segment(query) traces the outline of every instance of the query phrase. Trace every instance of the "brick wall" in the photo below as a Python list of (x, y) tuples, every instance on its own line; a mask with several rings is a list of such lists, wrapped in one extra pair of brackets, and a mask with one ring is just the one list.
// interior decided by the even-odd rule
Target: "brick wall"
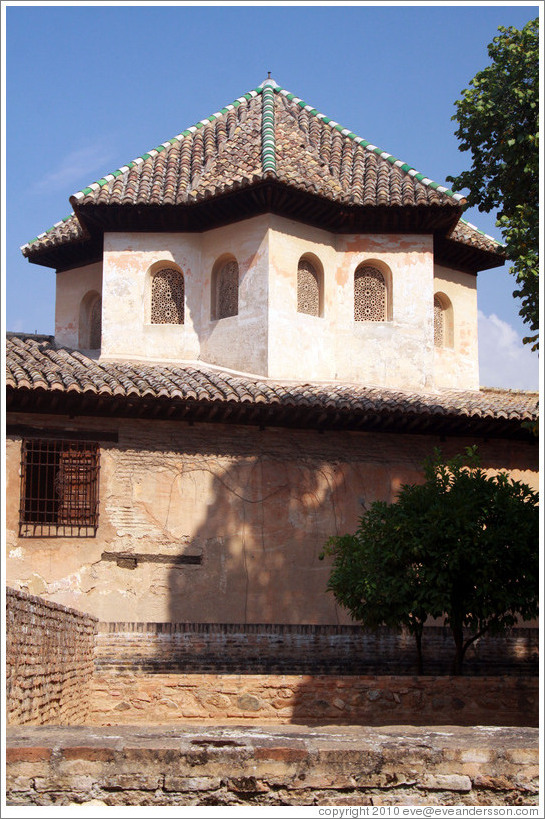
[(539, 689), (537, 677), (518, 677), (348, 676), (177, 674), (140, 674), (102, 671), (95, 674), (92, 684), (92, 700), (89, 722), (98, 725), (162, 724), (182, 723), (190, 720), (240, 723), (252, 720), (258, 724), (314, 723), (376, 725), (456, 725), (537, 726)]
[[(445, 806), (467, 806), (466, 815), (475, 815), (475, 805), (524, 806), (520, 809), (489, 809), (489, 813), (530, 815), (527, 808), (534, 804), (534, 816), (539, 814), (539, 731), (534, 728), (447, 727), (438, 730), (397, 725), (375, 729), (358, 726), (205, 726), (201, 723), (162, 728), (141, 725), (97, 728), (82, 738), (81, 729), (14, 728), (8, 729), (6, 760), (6, 801), (8, 805), (68, 806), (80, 804), (95, 808), (96, 816), (102, 806), (241, 806), (240, 816), (250, 809), (277, 806), (345, 806), (343, 816), (444, 815)], [(432, 805), (436, 809), (415, 811), (417, 805)], [(449, 815), (465, 813), (452, 807)]]
[(86, 721), (89, 708), (89, 686), (93, 671), (93, 650), (98, 621), (93, 617), (8, 587), (6, 594), (6, 669), (7, 719), (9, 724), (80, 724)]
[[(273, 624), (136, 623), (99, 623), (96, 653), (96, 671), (136, 669), (148, 673), (318, 674), (387, 674), (415, 674), (417, 670), (414, 638), (406, 632), (383, 628), (371, 632), (356, 626), (285, 625)], [(518, 628), (505, 637), (484, 637), (468, 649), (464, 671), (466, 675), (530, 675), (538, 673), (538, 629)], [(444, 627), (426, 627), (423, 641), (425, 673), (434, 675), (449, 674), (454, 650), (453, 638), (449, 629)]]

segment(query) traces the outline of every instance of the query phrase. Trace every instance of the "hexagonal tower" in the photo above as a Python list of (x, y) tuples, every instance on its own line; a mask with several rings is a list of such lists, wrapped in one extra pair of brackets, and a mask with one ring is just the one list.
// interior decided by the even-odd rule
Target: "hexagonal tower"
[(57, 268), (56, 343), (88, 351), (106, 361), (198, 362), (278, 380), (340, 381), (403, 390), (431, 391), (443, 388), (478, 389), (476, 273), (504, 263), (500, 246), (460, 218), (466, 200), (342, 127), (269, 79), (206, 119), (70, 197), (75, 213), (21, 249), (31, 262)]

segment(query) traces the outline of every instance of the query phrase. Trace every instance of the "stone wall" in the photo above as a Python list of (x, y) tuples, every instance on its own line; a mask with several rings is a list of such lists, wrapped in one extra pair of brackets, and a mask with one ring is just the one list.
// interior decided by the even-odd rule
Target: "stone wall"
[(7, 607), (6, 620), (6, 669), (7, 721), (12, 724), (80, 724), (87, 720), (89, 707), (89, 686), (93, 671), (93, 653), (97, 622), (96, 618), (8, 587), (6, 594)]
[(393, 725), (450, 725), (537, 726), (539, 686), (537, 677), (461, 677), (254, 675), (188, 674), (139, 674), (129, 669), (125, 672), (98, 671), (93, 678), (89, 723), (99, 725), (174, 724), (190, 720), (232, 722), (328, 724)]
[[(139, 726), (136, 737), (134, 727), (98, 728), (82, 736), (81, 729), (52, 728), (10, 729), (6, 757), (7, 805), (140, 805), (233, 806), (260, 807), (282, 805), (318, 806), (515, 805), (528, 807), (539, 803), (538, 729), (451, 727), (439, 729), (398, 726), (372, 729), (359, 726), (333, 727), (284, 726), (280, 728), (186, 725), (173, 730)], [(364, 815), (384, 816), (388, 809), (370, 808)], [(414, 815), (414, 808), (397, 808), (395, 815)]]
[[(200, 623), (100, 622), (94, 662), (98, 671), (134, 669), (138, 672), (155, 673), (313, 674), (374, 675), (387, 674), (417, 674), (415, 639), (407, 632), (384, 628), (372, 631), (356, 626)], [(539, 631), (533, 628), (516, 628), (504, 637), (486, 636), (475, 642), (467, 651), (464, 666), (464, 675), (538, 675)], [(447, 627), (429, 626), (423, 631), (424, 673), (435, 675), (450, 673), (454, 647), (451, 631)]]

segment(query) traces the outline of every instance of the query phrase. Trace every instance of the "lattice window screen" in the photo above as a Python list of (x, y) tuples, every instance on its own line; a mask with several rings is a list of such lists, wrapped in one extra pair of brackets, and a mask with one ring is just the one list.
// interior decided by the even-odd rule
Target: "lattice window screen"
[(314, 267), (308, 260), (301, 259), (298, 266), (297, 287), (297, 311), (303, 313), (315, 316), (319, 316), (320, 312), (320, 289), (318, 275)]
[(442, 303), (438, 297), (434, 297), (434, 344), (438, 347), (443, 347), (445, 344), (445, 312)]
[(92, 305), (90, 315), (89, 329), (90, 335), (90, 349), (99, 349), (101, 346), (101, 334), (102, 312), (102, 303), (100, 298), (97, 298)]
[(239, 269), (236, 261), (227, 261), (218, 273), (216, 283), (216, 318), (220, 319), (238, 314)]
[(94, 488), (95, 476), (93, 467), (95, 458), (94, 453), (90, 451), (73, 451), (59, 452), (59, 465), (55, 481), (55, 487), (58, 500), (58, 523), (81, 525), (81, 522), (92, 519), (96, 502)]
[(165, 268), (154, 274), (152, 280), (151, 307), (151, 324), (184, 324), (184, 277), (178, 270), (171, 268)]
[(386, 321), (386, 284), (383, 274), (377, 268), (366, 266), (356, 270), (354, 284), (354, 320), (359, 321)]

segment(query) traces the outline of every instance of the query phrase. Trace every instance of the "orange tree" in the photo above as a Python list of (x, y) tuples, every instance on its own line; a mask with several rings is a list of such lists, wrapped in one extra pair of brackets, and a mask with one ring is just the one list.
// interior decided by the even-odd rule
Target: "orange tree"
[(332, 568), (327, 588), (354, 619), (371, 629), (382, 625), (407, 628), (415, 637), (418, 659), (418, 673), (423, 673), (422, 638), (424, 624), (428, 617), (443, 618), (450, 628), (454, 641), (452, 674), (460, 674), (467, 647), (485, 633), (502, 633), (515, 624), (519, 616), (527, 620), (538, 614), (538, 548), (539, 518), (537, 493), (524, 483), (513, 480), (504, 472), (490, 476), (479, 466), (477, 452), (474, 446), (464, 453), (444, 463), (438, 450), (424, 465), (424, 483), (402, 486), (395, 503), (376, 501), (363, 515), (355, 533), (330, 538), (320, 556), (332, 558)]

